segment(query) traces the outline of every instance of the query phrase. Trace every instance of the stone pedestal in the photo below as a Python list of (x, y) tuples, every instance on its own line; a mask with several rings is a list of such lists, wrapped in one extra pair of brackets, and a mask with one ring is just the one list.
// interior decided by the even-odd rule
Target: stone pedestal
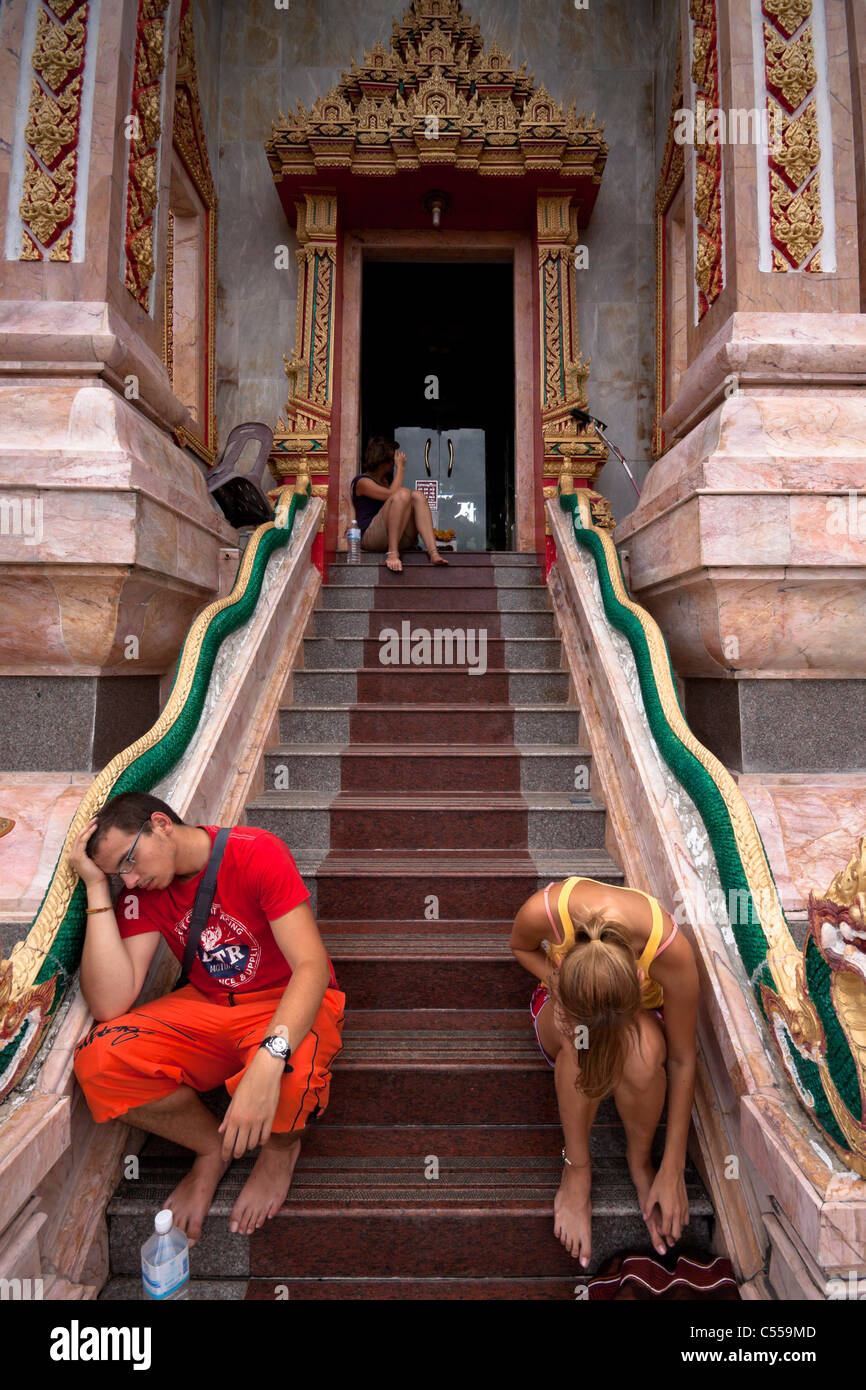
[(0, 648), (0, 765), (8, 770), (97, 769), (149, 728), (159, 711), (159, 679), (172, 667), (194, 614), (219, 589), (219, 556), (236, 535), (210, 502), (200, 466), (139, 410), (96, 376), (39, 377), (25, 374), (0, 380), (0, 563), (4, 608)]
[[(0, 694), (0, 768), (88, 770), (100, 766), (151, 726), (159, 709), (159, 680), (172, 668), (193, 614), (219, 590), (220, 550), (236, 537), (208, 497), (202, 466), (175, 441), (203, 431), (173, 387), (167, 366), (173, 319), (167, 305), (172, 158), (175, 144), (195, 177), (195, 81), (188, 7), (160, 0), (134, 5), (41, 4), (4, 6), (0, 18), (0, 80), (7, 98), (0, 113), (0, 244), (4, 261), (0, 310)], [(174, 359), (189, 346), (185, 329), (174, 346)], [(200, 370), (213, 370), (203, 342)]]
[(736, 314), (692, 366), (691, 394), (681, 392), (681, 411), (717, 394), (719, 402), (650, 471), (638, 509), (617, 529), (616, 538), (629, 552), (632, 593), (653, 613), (666, 635), (676, 671), (685, 684), (687, 715), (697, 735), (729, 766), (745, 771), (845, 771), (865, 763), (861, 751), (866, 730), (866, 652), (862, 641), (866, 588), (866, 396), (858, 388), (866, 361), (866, 317), (850, 314), (774, 315)]

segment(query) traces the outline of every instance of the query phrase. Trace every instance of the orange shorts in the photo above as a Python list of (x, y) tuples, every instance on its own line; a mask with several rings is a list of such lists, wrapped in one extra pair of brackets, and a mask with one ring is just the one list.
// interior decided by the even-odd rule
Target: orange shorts
[[(75, 1071), (95, 1120), (101, 1123), (124, 1114), (128, 1109), (164, 1098), (184, 1083), (200, 1093), (225, 1085), (231, 1096), (262, 1042), (285, 987), (235, 995), (236, 1003), (210, 1001), (193, 985), (138, 1007), (115, 1019), (96, 1023), (75, 1050)], [(285, 1133), (302, 1130), (310, 1116), (323, 1113), (328, 1103), (332, 1061), (340, 1051), (345, 994), (328, 987), (312, 1028), (289, 1058), (292, 1071), (284, 1074), (272, 1132)]]

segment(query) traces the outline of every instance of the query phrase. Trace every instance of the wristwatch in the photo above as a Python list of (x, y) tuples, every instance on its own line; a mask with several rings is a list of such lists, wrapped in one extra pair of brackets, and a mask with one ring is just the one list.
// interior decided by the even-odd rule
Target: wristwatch
[(293, 1072), (293, 1067), (288, 1063), (291, 1052), (287, 1038), (281, 1035), (272, 1035), (265, 1038), (259, 1046), (268, 1051), (271, 1056), (284, 1061), (285, 1065), (285, 1072)]

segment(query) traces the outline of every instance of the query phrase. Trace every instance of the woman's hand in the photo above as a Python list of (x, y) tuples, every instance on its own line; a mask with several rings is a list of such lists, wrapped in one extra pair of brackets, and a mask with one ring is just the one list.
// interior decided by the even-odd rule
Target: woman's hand
[(667, 1170), (662, 1163), (648, 1194), (642, 1213), (650, 1228), (655, 1243), (657, 1234), (660, 1239), (655, 1249), (662, 1255), (678, 1241), (684, 1227), (689, 1223), (689, 1207), (684, 1178), (683, 1169)]
[(85, 828), (77, 836), (67, 856), (67, 862), (72, 869), (87, 886), (94, 886), (103, 882), (107, 882), (107, 876), (86, 853), (86, 846), (89, 839), (96, 827), (97, 822), (94, 817)]

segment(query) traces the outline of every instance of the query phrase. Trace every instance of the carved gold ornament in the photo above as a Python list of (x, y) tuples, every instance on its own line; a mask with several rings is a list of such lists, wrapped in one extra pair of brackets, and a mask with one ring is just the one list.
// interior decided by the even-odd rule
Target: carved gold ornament
[(79, 133), (82, 78), (85, 61), (87, 5), (83, 0), (58, 1), (51, 5), (39, 3), (31, 63), (32, 71), (28, 117), (24, 132), (25, 147), (23, 193), (18, 210), (23, 223), (21, 259), (61, 261), (71, 260), (71, 229), (75, 208), (76, 155)]
[(296, 204), (299, 248), (296, 254), (299, 270), (296, 316), (296, 343), (289, 358), (284, 355), (285, 372), (290, 384), (285, 410), (285, 418), (279, 417), (269, 467), (278, 481), (295, 475), (299, 466), (307, 468), (312, 475), (329, 474), (328, 456), (333, 400), (334, 331), (337, 287), (337, 199), (332, 189), (306, 193), (303, 201)]
[(812, 0), (764, 0), (763, 7), (764, 13), (771, 17), (786, 36), (790, 37), (811, 13), (812, 5)]
[[(722, 291), (724, 284), (722, 233), (722, 195), (723, 161), (722, 144), (706, 142), (696, 144), (694, 213), (696, 254), (694, 276), (698, 290), (697, 299), (698, 319), (702, 319)], [(692, 57), (691, 74), (695, 89), (695, 107), (703, 105), (707, 117), (719, 107), (720, 84), (719, 79), (718, 20), (716, 0), (690, 0), (691, 39)]]
[(794, 264), (799, 265), (806, 261), (820, 241), (823, 234), (823, 225), (820, 214), (821, 208), (819, 179), (817, 174), (799, 195), (793, 197), (775, 173), (771, 180), (771, 207), (773, 215), (774, 235)]
[[(217, 196), (210, 166), (198, 85), (191, 0), (182, 0), (175, 82), (173, 125), (173, 145), (196, 190), (204, 208), (205, 264), (207, 309), (200, 348), (204, 358), (205, 394), (203, 417), (193, 428), (183, 427), (175, 433), (178, 441), (195, 452), (208, 464), (213, 464), (218, 446), (218, 435), (215, 411), (215, 342), (217, 263)], [(170, 209), (164, 304), (164, 358), (171, 378), (173, 373), (174, 219)], [(158, 122), (158, 105), (155, 89), (147, 95), (146, 130)]]
[(768, 87), (784, 99), (790, 112), (800, 106), (817, 81), (811, 28), (807, 28), (796, 40), (788, 43), (765, 22), (764, 29), (766, 79)]
[(821, 157), (816, 100), (819, 78), (815, 62), (812, 25), (806, 22), (812, 16), (811, 0), (763, 0), (764, 73), (770, 136), (767, 177), (770, 185), (770, 229), (774, 271), (820, 271), (819, 244), (824, 233), (818, 169)]
[(164, 64), (165, 22), (164, 15), (170, 0), (139, 0), (136, 24), (136, 41), (130, 119), (138, 123), (129, 142), (125, 244), (125, 285), (145, 310), (149, 308), (150, 283), (155, 272), (154, 249), (154, 219), (158, 201), (157, 162), (161, 125), (159, 114), (160, 80)]
[(666, 364), (667, 342), (671, 329), (666, 323), (667, 287), (672, 270), (665, 254), (666, 230), (666, 217), (684, 176), (684, 146), (674, 139), (676, 114), (683, 107), (682, 54), (681, 43), (678, 43), (677, 61), (670, 108), (666, 144), (655, 197), (655, 252), (656, 274), (655, 337), (655, 416), (653, 428), (653, 456), (658, 457), (666, 445), (659, 421), (669, 403), (666, 399)]
[(299, 102), (297, 114), (281, 115), (265, 148), (277, 183), (287, 176), (340, 167), (375, 176), (442, 163), (492, 176), (519, 175), (532, 168), (549, 169), (566, 176), (584, 175), (599, 183), (607, 152), (601, 131), (583, 116), (567, 113), (542, 87), (536, 91), (525, 64), (515, 71), (510, 57), (495, 43), (485, 52), (479, 29), (456, 0), (413, 0), (400, 23), (395, 22), (389, 50), (379, 41), (326, 96), (317, 99), (308, 113)]

